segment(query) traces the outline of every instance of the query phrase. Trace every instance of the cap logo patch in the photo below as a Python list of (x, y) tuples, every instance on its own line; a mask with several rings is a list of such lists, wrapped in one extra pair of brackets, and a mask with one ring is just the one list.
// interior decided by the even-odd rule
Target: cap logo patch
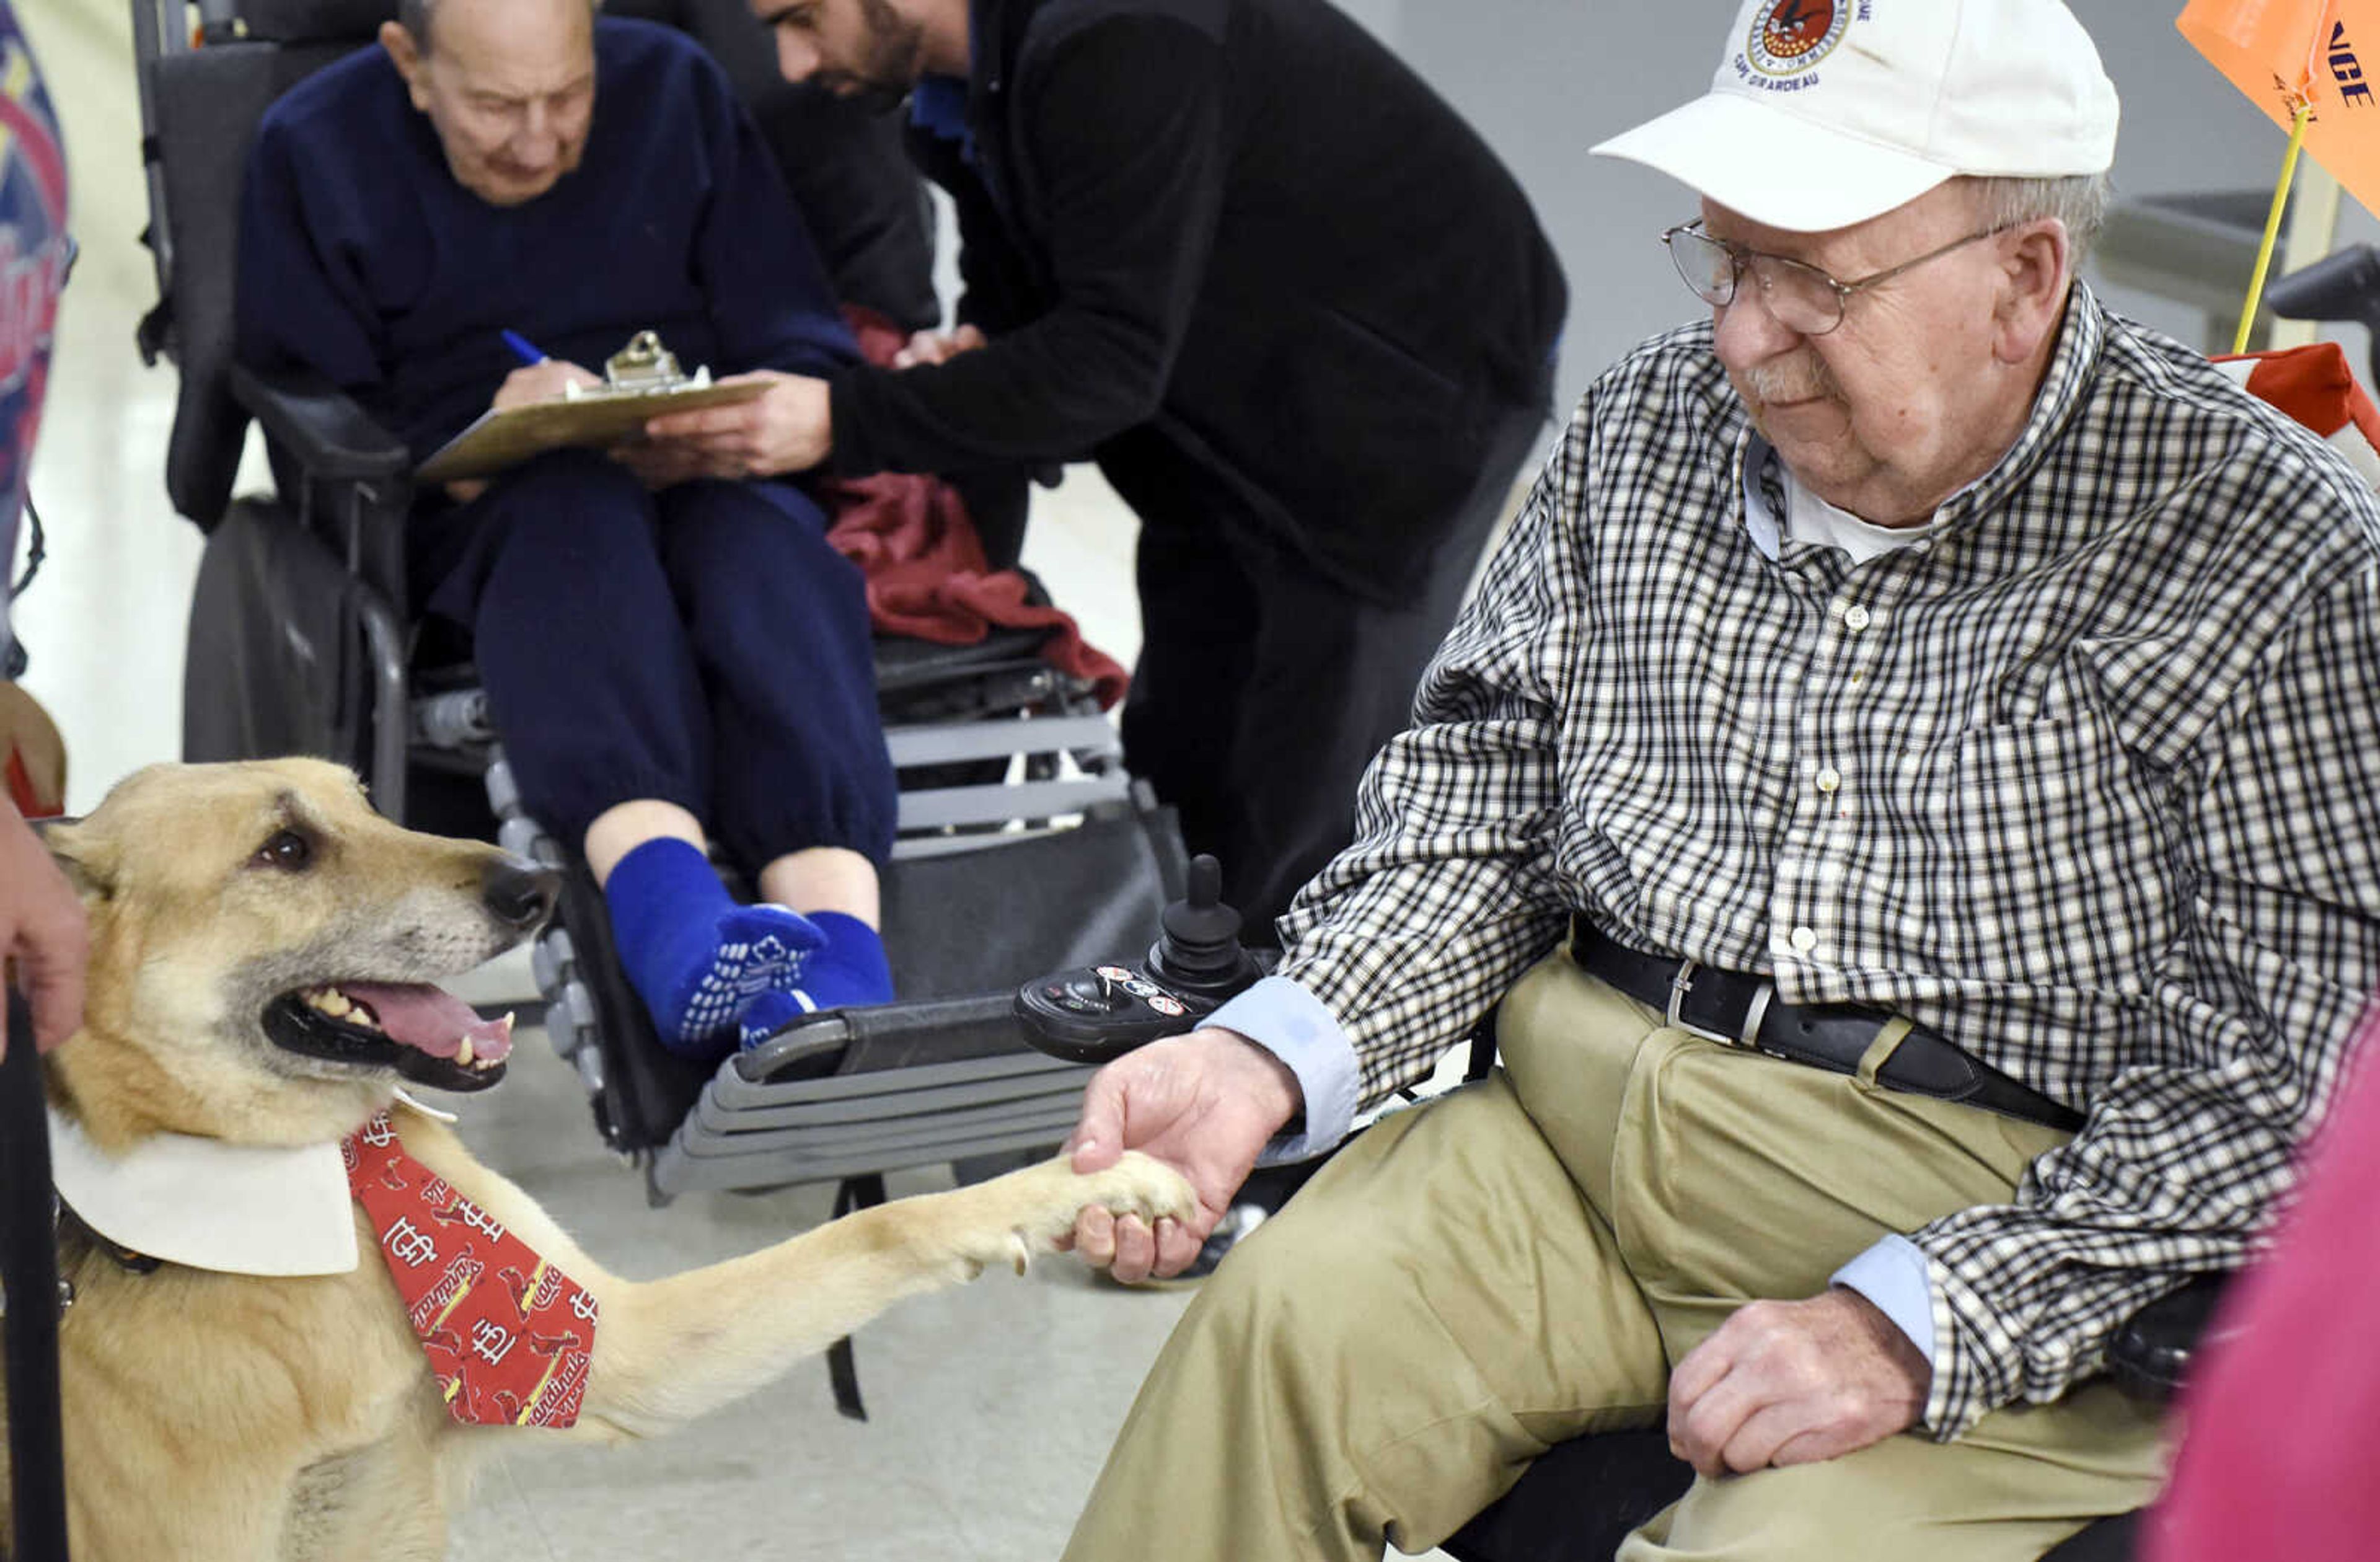
[(1778, 0), (1757, 14), (1746, 43), (1745, 58), (1753, 71), (1771, 79), (1808, 73), (1836, 48), (1847, 29), (1853, 8), (1851, 0)]

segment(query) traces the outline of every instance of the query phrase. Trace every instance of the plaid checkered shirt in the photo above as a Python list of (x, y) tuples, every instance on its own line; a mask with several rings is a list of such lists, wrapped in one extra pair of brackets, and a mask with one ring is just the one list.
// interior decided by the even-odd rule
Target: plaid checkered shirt
[(1366, 1101), (1419, 1078), (1561, 934), (1573, 909), (1632, 946), (1773, 977), (1780, 1000), (1893, 1008), (2088, 1117), (2075, 1140), (2035, 1162), (2009, 1205), (1961, 1210), (1912, 1234), (1932, 1280), (1936, 1361), (1922, 1427), (1947, 1441), (2002, 1404), (2050, 1400), (2101, 1368), (2108, 1338), (2130, 1312), (2194, 1273), (2238, 1266), (2285, 1188), (2292, 1149), (2329, 1097), (2346, 1044), (2380, 978), (2380, 505), (2340, 459), (2180, 346), (2107, 314), (2079, 284), (2029, 422), (2000, 463), (1945, 505), (1925, 538), (1854, 567), (1842, 551), (1788, 540), (1773, 559), (1745, 526), (1746, 420), (1701, 324), (1656, 337), (1592, 384), (1483, 584), (1424, 679), (1415, 728), (1390, 743), (1364, 783), (1356, 843), (1306, 889), (1283, 926), (1293, 957), (1281, 968), (1337, 1015), (1356, 1049)]

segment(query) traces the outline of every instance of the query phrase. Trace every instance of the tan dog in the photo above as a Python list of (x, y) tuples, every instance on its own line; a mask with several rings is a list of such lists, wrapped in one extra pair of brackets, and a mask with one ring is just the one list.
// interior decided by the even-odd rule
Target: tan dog
[[(60, 1324), (66, 1447), (74, 1554), (82, 1562), (292, 1562), (303, 1559), (431, 1559), (444, 1556), (447, 1510), (494, 1439), (624, 1443), (669, 1430), (756, 1387), (905, 1297), (964, 1282), (988, 1265), (1050, 1251), (1087, 1202), (1153, 1217), (1187, 1214), (1191, 1191), (1173, 1172), (1135, 1155), (1111, 1172), (1078, 1179), (1061, 1159), (983, 1184), (863, 1211), (747, 1257), (646, 1284), (608, 1275), (519, 1189), (482, 1165), (437, 1121), (398, 1102), (394, 1121), (407, 1151), (590, 1291), (601, 1307), (582, 1410), (571, 1430), (468, 1427), (452, 1421), (363, 1209), (349, 1205), (362, 1262), (350, 1273), (274, 1279), (169, 1263), (145, 1275), (71, 1237), (60, 1254), (78, 1298)], [(552, 906), (552, 876), (485, 846), (406, 832), (373, 814), (348, 772), (312, 761), (153, 768), (127, 779), (89, 819), (51, 831), (51, 848), (82, 886), (93, 926), (88, 1023), (49, 1060), (53, 1101), (101, 1150), (115, 1155), (161, 1132), (248, 1146), (302, 1146), (341, 1140), (391, 1104), (401, 1080), (453, 1091), (483, 1088), (501, 1076), (510, 1034), (426, 983), (463, 972), (529, 934)]]

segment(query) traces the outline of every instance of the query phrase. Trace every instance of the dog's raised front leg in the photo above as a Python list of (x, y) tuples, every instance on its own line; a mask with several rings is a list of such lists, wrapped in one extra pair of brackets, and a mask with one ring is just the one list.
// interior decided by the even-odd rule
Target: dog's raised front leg
[(599, 1298), (602, 1309), (578, 1432), (600, 1437), (644, 1436), (668, 1430), (748, 1392), (866, 1323), (895, 1300), (964, 1282), (991, 1264), (1023, 1264), (1029, 1255), (1051, 1252), (1081, 1208), (1094, 1203), (1148, 1218), (1189, 1216), (1193, 1194), (1172, 1169), (1129, 1153), (1116, 1167), (1087, 1178), (1075, 1176), (1064, 1156), (968, 1188), (905, 1199), (853, 1214), (759, 1252), (655, 1282), (610, 1281)]

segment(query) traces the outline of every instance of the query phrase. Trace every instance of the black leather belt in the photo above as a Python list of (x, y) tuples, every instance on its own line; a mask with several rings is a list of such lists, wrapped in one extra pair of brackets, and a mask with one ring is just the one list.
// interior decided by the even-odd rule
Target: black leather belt
[[(1693, 961), (1636, 952), (1606, 936), (1584, 917), (1572, 916), (1571, 953), (1581, 969), (1631, 997), (1663, 1011), (1670, 1023), (1703, 1038), (1844, 1074), (1853, 1074), (1881, 1028), (1893, 1018), (1883, 1011), (1852, 1005), (1792, 1005), (1778, 1002), (1769, 978), (1702, 967)], [(1891, 1089), (1975, 1106), (2070, 1132), (2082, 1127), (2082, 1115), (1980, 1061), (1935, 1032), (1914, 1025), (1876, 1073), (1876, 1082)]]

